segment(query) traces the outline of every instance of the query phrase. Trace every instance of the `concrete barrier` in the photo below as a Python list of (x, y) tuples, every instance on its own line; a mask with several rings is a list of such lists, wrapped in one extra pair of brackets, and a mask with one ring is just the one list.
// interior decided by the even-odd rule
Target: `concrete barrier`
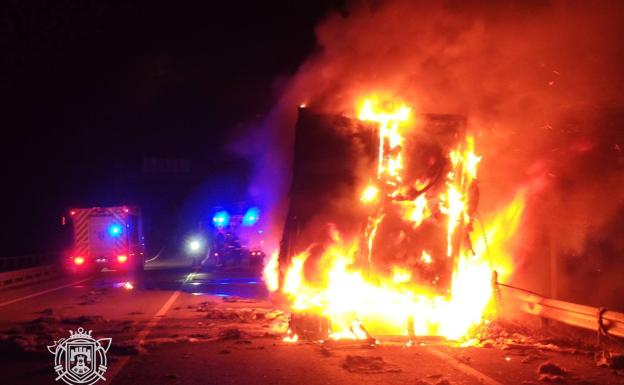
[(28, 268), (0, 273), (0, 289), (39, 282), (47, 279), (51, 279), (61, 273), (59, 265), (44, 265), (44, 266)]
[(60, 260), (61, 253), (57, 252), (50, 253), (42, 253), (9, 257), (0, 257), (0, 272), (6, 272), (35, 267), (38, 267), (52, 264)]

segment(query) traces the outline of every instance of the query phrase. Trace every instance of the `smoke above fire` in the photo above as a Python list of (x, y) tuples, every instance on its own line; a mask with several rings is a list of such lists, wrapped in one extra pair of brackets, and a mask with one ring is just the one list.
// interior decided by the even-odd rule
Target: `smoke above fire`
[[(533, 1), (499, 4), (459, 1), (429, 2), (401, 1), (355, 2), (346, 12), (329, 14), (317, 27), (317, 49), (288, 81), (280, 85), (278, 102), (253, 136), (261, 156), (255, 159), (256, 169), (252, 186), (266, 196), (265, 206), (272, 208), (274, 227), (272, 244), (277, 248), (287, 198), (289, 168), (298, 106), (303, 103), (320, 112), (355, 116), (354, 102), (371, 93), (400, 98), (421, 112), (464, 114), (468, 119), (469, 130), (474, 133), (477, 152), (483, 157), (479, 171), (481, 193), (480, 210), (484, 216), (498, 209), (521, 189), (527, 190), (527, 205), (518, 237), (514, 279), (519, 284), (548, 294), (552, 289), (577, 301), (611, 303), (618, 300), (594, 292), (592, 298), (579, 298), (582, 294), (567, 289), (570, 278), (579, 277), (590, 287), (600, 278), (616, 284), (613, 258), (624, 251), (622, 221), (624, 197), (624, 82), (623, 7), (619, 2), (601, 3), (556, 1), (552, 2)], [(557, 255), (557, 270), (563, 277), (554, 289), (548, 273), (549, 259)]]

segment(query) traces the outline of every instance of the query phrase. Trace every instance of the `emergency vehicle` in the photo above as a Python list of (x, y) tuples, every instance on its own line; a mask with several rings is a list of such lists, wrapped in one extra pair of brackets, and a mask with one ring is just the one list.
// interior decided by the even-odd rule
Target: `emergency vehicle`
[(232, 213), (222, 208), (216, 208), (212, 220), (212, 249), (208, 259), (209, 264), (218, 267), (242, 267), (257, 268), (261, 266), (264, 256), (262, 249), (264, 238), (261, 228), (259, 208), (253, 206), (243, 211), (244, 203), (239, 203), (238, 207), (234, 207)]
[(254, 206), (250, 207), (244, 201), (233, 205), (227, 210), (220, 206), (213, 209), (213, 214), (210, 221), (203, 220), (199, 224), (199, 230), (192, 236), (188, 238), (186, 245), (187, 254), (194, 259), (194, 264), (199, 264), (200, 258), (204, 258), (204, 262), (207, 267), (226, 268), (260, 268), (265, 255), (262, 249), (264, 242), (264, 236), (262, 228), (263, 222), (260, 215), (260, 209)]
[(100, 271), (105, 268), (115, 270), (142, 271), (144, 266), (145, 252), (141, 213), (138, 207), (129, 206), (78, 208), (70, 210), (69, 217), (73, 232), (73, 245), (69, 257), (69, 267), (71, 271), (77, 273), (91, 271)]

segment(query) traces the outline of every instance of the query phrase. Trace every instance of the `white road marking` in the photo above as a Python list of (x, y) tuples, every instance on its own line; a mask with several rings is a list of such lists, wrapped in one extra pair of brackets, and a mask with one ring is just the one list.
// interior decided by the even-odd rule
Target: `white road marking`
[(504, 385), (479, 371), (464, 363), (463, 363), (441, 351), (433, 347), (426, 347), (425, 350), (431, 353), (435, 356), (443, 360), (450, 365), (456, 369), (478, 380), (481, 384), (488, 385)]
[(53, 288), (45, 290), (32, 294), (0, 303), (0, 307), (6, 306), (14, 303), (18, 302), (35, 297), (51, 292), (76, 285), (82, 283), (91, 279), (90, 277), (85, 279), (68, 284)]
[[(182, 292), (181, 290), (178, 290), (173, 293), (159, 310), (146, 325), (137, 335), (134, 340), (137, 344), (141, 344), (151, 331), (153, 327), (157, 325), (162, 318), (170, 309)], [(128, 362), (132, 356), (121, 356), (115, 366), (110, 369), (107, 375), (109, 381), (112, 381)], [(183, 283), (185, 283), (193, 279), (195, 273), (193, 272), (187, 275)]]
[(169, 298), (161, 308), (135, 338), (138, 343), (142, 343), (147, 336), (150, 332), (153, 327), (157, 325), (162, 318), (169, 310), (173, 304), (175, 302), (182, 292), (178, 290), (172, 294)]

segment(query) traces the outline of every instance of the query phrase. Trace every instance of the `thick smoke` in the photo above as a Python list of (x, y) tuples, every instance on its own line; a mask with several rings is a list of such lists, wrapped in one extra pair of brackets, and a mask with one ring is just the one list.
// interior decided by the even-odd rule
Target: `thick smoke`
[[(499, 208), (521, 189), (527, 190), (527, 206), (517, 245), (515, 283), (546, 293), (554, 287), (563, 298), (624, 308), (610, 293), (614, 290), (622, 292), (624, 283), (613, 278), (624, 273), (624, 268), (617, 258), (623, 254), (624, 151), (624, 83), (623, 6), (619, 3), (525, 1), (495, 5), (481, 2), (370, 1), (357, 3), (345, 14), (330, 14), (317, 28), (318, 48), (282, 90), (279, 101), (264, 122), (258, 142), (264, 156), (258, 164), (254, 185), (267, 190), (267, 205), (275, 208), (275, 242), (279, 239), (288, 179), (297, 106), (302, 102), (320, 111), (353, 115), (355, 101), (374, 92), (400, 98), (424, 112), (465, 114), (477, 139), (477, 152), (484, 156), (479, 171), (481, 191), (481, 211), (484, 216)], [(549, 280), (550, 260), (556, 261), (560, 278), (555, 287)], [(571, 287), (594, 288), (591, 298)], [(610, 288), (599, 293), (594, 290), (598, 286)]]

